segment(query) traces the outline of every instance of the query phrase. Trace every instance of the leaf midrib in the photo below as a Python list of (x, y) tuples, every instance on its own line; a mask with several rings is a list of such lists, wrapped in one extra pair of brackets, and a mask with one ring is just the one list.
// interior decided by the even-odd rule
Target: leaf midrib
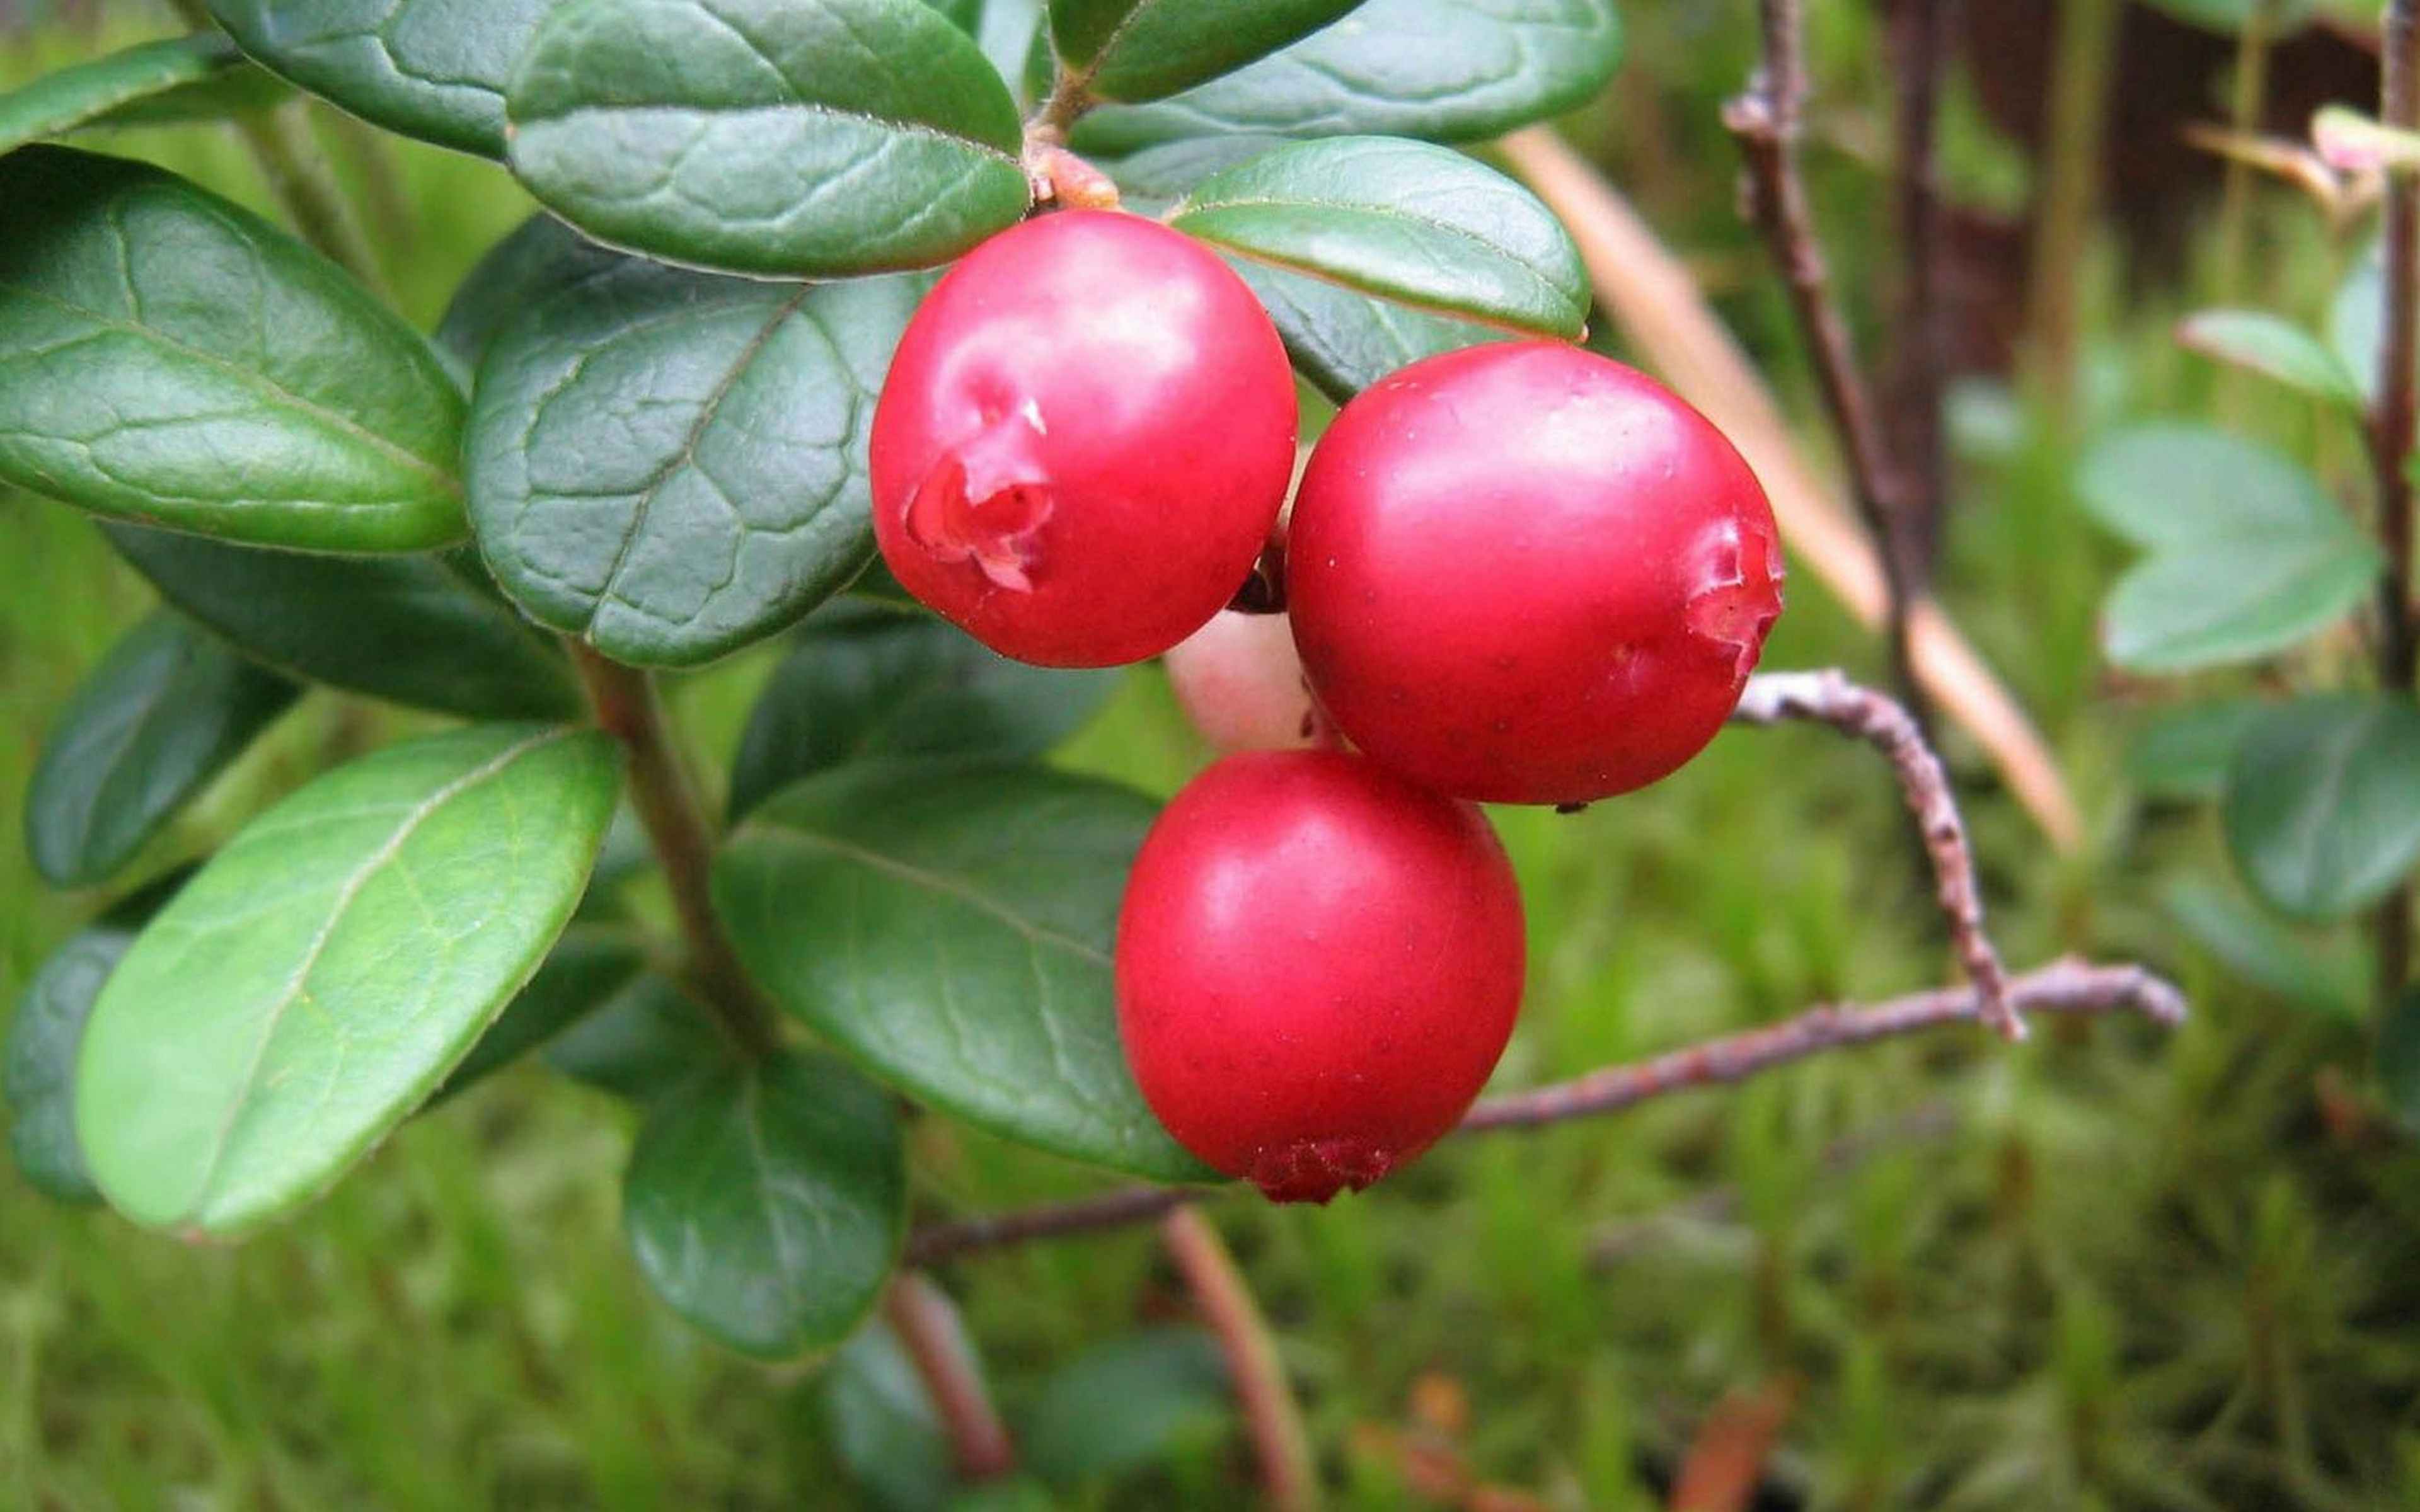
[(1093, 945), (1025, 918), (966, 882), (828, 835), (778, 822), (765, 825), (760, 832), (785, 842), (817, 850), (956, 899), (990, 916), (1033, 942), (1052, 944), (1105, 967), (1110, 964), (1109, 955)]

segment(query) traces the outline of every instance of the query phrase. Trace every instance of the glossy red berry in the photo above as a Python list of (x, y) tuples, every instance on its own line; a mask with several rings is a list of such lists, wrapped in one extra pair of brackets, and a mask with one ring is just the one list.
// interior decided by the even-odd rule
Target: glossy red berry
[(1108, 211), (1066, 211), (1029, 221), (985, 242), (942, 278), (918, 310), (897, 348), (874, 417), (870, 473), (876, 537), (885, 561), (908, 593), (1004, 656), (1050, 666), (1108, 666), (1156, 656), (1198, 628), (1232, 598), (1262, 549), (1288, 489), (1297, 410), (1289, 363), (1268, 317), (1243, 281), (1201, 244), (1147, 218)]
[(1322, 743), (1324, 723), (1311, 696), (1286, 615), (1223, 611), (1165, 656), (1165, 667), (1178, 703), (1191, 724), (1213, 748), (1223, 753), (1246, 750), (1302, 748)]
[(1480, 1090), (1502, 1052), (1518, 1011), (1526, 957), (1518, 887), (1499, 842), (1477, 808), (1424, 791), (1348, 752), (1308, 750), (1236, 754), (1211, 767), (1177, 795), (1151, 830), (1128, 881), (1114, 958), (1120, 1030), (1128, 1061), (1146, 1101), (1179, 1142), (1218, 1171), (1256, 1182), (1272, 1199), (1325, 1201), (1344, 1186), (1360, 1189), (1413, 1158), (1453, 1126)]
[(1311, 687), (1343, 734), (1373, 758), (1438, 791), (1481, 801), (1576, 804), (1636, 789), (1668, 775), (1702, 749), (1729, 715), (1781, 608), (1782, 562), (1768, 501), (1747, 464), (1708, 420), (1646, 375), (1569, 345), (1534, 342), (1477, 347), (1412, 363), (1348, 403), (1317, 445), (1295, 499), (1287, 545), (1288, 606)]

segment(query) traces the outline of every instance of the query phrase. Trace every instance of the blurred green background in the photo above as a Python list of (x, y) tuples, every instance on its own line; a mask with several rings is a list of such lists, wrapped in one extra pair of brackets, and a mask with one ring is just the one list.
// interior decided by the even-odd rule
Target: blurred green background
[[(1559, 1506), (1653, 1507), (1699, 1427), (1727, 1396), (1787, 1398), (1761, 1506), (2420, 1508), (2420, 1153), (2371, 1100), (2354, 940), (2262, 924), (2230, 880), (2207, 806), (2163, 796), (2189, 785), (2133, 748), (2157, 697), (2100, 670), (2094, 609), (2125, 555), (2085, 520), (2067, 485), (2076, 449), (2116, 419), (2213, 410), (2357, 478), (2358, 448), (2282, 391), (2233, 391), (2169, 342), (2170, 323), (2231, 278), (2246, 300), (2311, 318), (2359, 246), (2279, 188), (2248, 201), (2242, 271), (2222, 268), (2215, 193), (2189, 198), (2166, 241), (2103, 219), (2070, 269), (2085, 334), (2073, 423), (2058, 428), (2005, 379), (1962, 381), (1952, 410), (1960, 482), (1942, 577), (1947, 604), (2037, 717), (2086, 808), (2089, 846), (2063, 862), (1952, 734), (1998, 939), (2020, 966), (2065, 950), (2146, 960), (2188, 988), (2195, 1017), (2172, 1038), (2131, 1022), (2049, 1025), (2022, 1051), (1957, 1034), (1843, 1054), (1616, 1119), (1450, 1145), (1373, 1195), (1307, 1211), (1231, 1199), (1212, 1209), (1275, 1320), (1321, 1454), (1358, 1506), (1424, 1505), (1386, 1426), (1450, 1433), (1471, 1475)], [(717, 1352), (648, 1299), (621, 1244), (616, 1204), (628, 1110), (525, 1065), (415, 1123), (320, 1207), (240, 1248), (187, 1247), (48, 1202), (0, 1171), (0, 1507), (853, 1506), (816, 1365), (766, 1370)], [(1518, 1087), (1776, 1017), (1816, 1000), (1912, 990), (1950, 977), (1884, 766), (1823, 732), (1732, 733), (1670, 782), (1576, 816), (1499, 813), (1529, 898), (1534, 965), (1528, 1009), (1497, 1085)], [(1750, 7), (1641, 2), (1616, 89), (1568, 128), (1695, 265), (1801, 418), (1816, 414), (1776, 288), (1732, 211), (1733, 156), (1715, 116), (1751, 61)], [(101, 898), (48, 893), (23, 861), (18, 800), (52, 711), (149, 597), (79, 515), (36, 499), (0, 495), (0, 1004)], [(1182, 1292), (1146, 1229), (970, 1258), (943, 1269), (1012, 1410), (1078, 1350), (1186, 1315)], [(425, 327), (469, 263), (532, 208), (498, 168), (314, 118), (379, 240), (396, 298)], [(1879, 29), (1867, 6), (1818, 5), (1813, 20), (1822, 98), (1809, 167), (1855, 316), (1873, 338), (1886, 190), (1872, 162), (1889, 122)], [(398, 717), (317, 691), (156, 850), (157, 867), (196, 853), (338, 749), (383, 738)], [(930, 1119), (915, 1136), (923, 1201), (937, 1212), (1086, 1190), (1097, 1178)], [(1167, 793), (1202, 762), (1155, 670), (1141, 670), (1060, 759)], [(1152, 1464), (1078, 1494), (1078, 1506), (1233, 1506), (1249, 1497), (1249, 1458), (1233, 1423), (1212, 1423)], [(1948, 179), (1976, 205), (2023, 205), (2034, 172), (1963, 69), (1947, 101)], [(61, 24), (21, 4), (0, 44), (0, 85), (165, 27), (140, 4)], [(1878, 649), (1803, 570), (1765, 664), (1883, 673)], [(688, 680), (676, 694), (700, 761), (720, 767), (773, 654), (757, 651)], [(102, 138), (266, 209), (260, 184), (232, 138), (209, 129)], [(2303, 670), (2325, 682), (2344, 657), (2323, 646)], [(2222, 72), (2200, 114), (2225, 114)]]

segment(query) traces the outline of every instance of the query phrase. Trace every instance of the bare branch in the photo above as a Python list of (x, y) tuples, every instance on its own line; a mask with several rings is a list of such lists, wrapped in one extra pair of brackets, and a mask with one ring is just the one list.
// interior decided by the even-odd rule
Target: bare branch
[[(1608, 1068), (1571, 1082), (1481, 1101), (1456, 1133), (1530, 1127), (1609, 1113), (1675, 1091), (1737, 1082), (1762, 1071), (1826, 1051), (1985, 1019), (1981, 999), (1972, 986), (1932, 990), (1869, 1006), (1821, 1006), (1776, 1025), (1727, 1036), (1636, 1064)], [(1192, 1200), (1220, 1192), (1137, 1185), (1084, 1199), (932, 1226), (912, 1236), (908, 1263), (923, 1265), (982, 1249), (1112, 1227), (1154, 1218)], [(2007, 982), (2009, 1003), (2020, 1011), (2087, 1016), (2133, 1012), (2165, 1027), (2182, 1023), (2186, 1004), (2174, 985), (2139, 965), (2097, 965), (2071, 958), (2054, 962)]]
[(1891, 760), (1933, 869), (1939, 903), (1967, 977), (1979, 995), (1983, 1019), (2013, 1041), (2024, 1038), (2024, 1022), (2008, 1001), (2005, 967), (1983, 927), (1981, 902), (1964, 828), (1944, 769), (1908, 710), (1884, 694), (1854, 685), (1838, 671), (1762, 673), (1750, 678), (1731, 718), (1736, 723), (1764, 727), (1790, 719), (1821, 722), (1873, 745)]
[(991, 1400), (970, 1346), (950, 1300), (925, 1277), (909, 1269), (896, 1276), (884, 1299), (884, 1317), (907, 1351), (947, 1434), (958, 1475), (969, 1483), (1002, 1476), (1015, 1469), (1016, 1457), (1007, 1429)]
[(1170, 1255), (1219, 1342), (1258, 1459), (1269, 1505), (1280, 1512), (1305, 1512), (1320, 1504), (1320, 1487), (1308, 1434), (1267, 1323), (1236, 1263), (1214, 1227), (1193, 1207), (1180, 1205), (1163, 1219), (1162, 1236)]
[[(2367, 429), (2377, 494), (2378, 532), (2386, 564), (2379, 588), (2379, 673), (2385, 689), (2399, 693), (2412, 689), (2420, 660), (2420, 626), (2415, 626), (2413, 601), (2414, 497), (2409, 468), (2420, 402), (2420, 177), (2407, 171), (2389, 174), (2383, 230), (2383, 313), (2377, 393)], [(2406, 131), (2420, 128), (2420, 0), (2390, 0), (2383, 27), (2381, 122)], [(2412, 949), (2412, 890), (2408, 883), (2393, 890), (2375, 917), (2377, 969), (2381, 1002), (2393, 1003), (2409, 977)]]
[(1944, 451), (1944, 409), (1948, 357), (1941, 295), (1944, 217), (1936, 173), (1936, 128), (1953, 0), (1892, 0), (1889, 36), (1897, 86), (1894, 164), (1902, 281), (1886, 386), (1888, 443), (1903, 470), (1906, 491), (1899, 532), (1904, 550), (1903, 572), (1911, 594), (1926, 594), (1939, 548), (1947, 480)]

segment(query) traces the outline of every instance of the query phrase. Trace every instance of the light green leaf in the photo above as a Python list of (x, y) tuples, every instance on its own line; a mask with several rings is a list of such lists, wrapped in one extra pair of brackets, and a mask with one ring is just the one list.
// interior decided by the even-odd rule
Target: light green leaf
[(675, 1312), (721, 1342), (750, 1355), (778, 1359), (840, 1344), (869, 1312), (895, 1266), (907, 1234), (907, 1184), (902, 1134), (885, 1094), (834, 1057), (776, 1055), (696, 1079), (657, 1105), (640, 1134), (625, 1183), (625, 1225), (639, 1269)]
[(2177, 327), (2179, 344), (2211, 358), (2266, 376), (2358, 416), (2362, 407), (2361, 387), (2335, 353), (2299, 327), (2266, 312), (2241, 310), (2208, 310), (2189, 316)]
[(2133, 670), (2172, 672), (2257, 658), (2285, 649), (2338, 621), (2371, 591), (2381, 561), (2376, 548), (2304, 470), (2267, 447), (2207, 427), (2162, 424), (2122, 429), (2095, 446), (2083, 461), (2077, 481), (2084, 502), (2102, 522), (2152, 553), (2121, 579), (2104, 609), (2104, 638), (2111, 659)]
[(75, 1083), (77, 1128), (97, 1184), (115, 1208), (146, 1226), (223, 1234), (245, 1230), (315, 1197), (424, 1101), (535, 969), (578, 901), (619, 791), (618, 754), (610, 738), (595, 731), (507, 725), (475, 727), (393, 747), (314, 780), (248, 825), (150, 922), (111, 978), (92, 1013)]
[(2337, 359), (2353, 378), (2365, 405), (2375, 398), (2381, 362), (2384, 286), (2382, 243), (2375, 239), (2354, 263), (2333, 297), (2329, 316), (2329, 338)]
[(538, 1048), (589, 1013), (600, 1010), (628, 989), (648, 966), (647, 952), (628, 929), (574, 922), (562, 933), (541, 965), (444, 1081), (429, 1103), (434, 1105)]
[(273, 105), (278, 90), (221, 35), (203, 33), (189, 37), (147, 42), (48, 74), (0, 97), (0, 156), (24, 144), (89, 128), (219, 117)]
[(1296, 144), (1218, 173), (1194, 189), (1169, 217), (1173, 226), (1242, 258), (1451, 316), (1522, 332), (1575, 339), (1590, 309), (1587, 279), (1576, 247), (1549, 210), (1520, 185), (1466, 156), (1442, 147), (1388, 138), (1357, 137)]
[(51, 728), (29, 784), (25, 810), (26, 846), (38, 871), (55, 887), (85, 887), (103, 882), (128, 863), (162, 826), (295, 701), (300, 687), (240, 657), (177, 615), (159, 611), (123, 638), (78, 688)]
[(546, 13), (563, 0), (209, 0), (210, 11), (247, 52), (293, 82), (390, 131), (484, 156), (501, 159), (504, 147), (504, 92)]
[(2269, 705), (2264, 700), (2242, 698), (2180, 705), (2158, 711), (2136, 731), (2125, 757), (2126, 771), (2136, 786), (2151, 796), (2182, 801), (2214, 801), (2223, 792), (2226, 772), (2245, 732)]
[(1163, 1180), (1213, 1180), (1156, 1122), (1131, 1079), (1117, 1037), (1110, 956), (1123, 882), (1155, 810), (1147, 798), (1110, 784), (1037, 769), (980, 763), (888, 761), (833, 770), (792, 786), (761, 806), (717, 859), (714, 894), (745, 964), (779, 1007), (802, 1019), (887, 1082), (999, 1134), (1071, 1157)]
[(467, 533), (455, 470), (463, 400), (425, 342), (325, 259), (240, 208), (152, 166), (38, 145), (0, 158), (0, 204), (8, 207), (8, 237), (0, 239), (0, 478), (99, 513), (249, 542), (328, 551), (404, 551), (443, 545)]
[(2332, 918), (2353, 913), (2384, 897), (2420, 860), (2420, 710), (2404, 698), (2338, 695), (2301, 699), (2273, 708), (2250, 728), (2228, 772), (2223, 812), (2228, 848), (2248, 883), (2267, 901), (2295, 918)]
[(2364, 951), (2344, 948), (2345, 941), (2318, 942), (2293, 931), (2229, 887), (2209, 878), (2188, 877), (2172, 886), (2163, 901), (2166, 911), (2187, 934), (2242, 979), (2304, 1010), (2354, 1027), (2364, 1023), (2369, 995), (2369, 963)]
[(706, 1011), (666, 976), (645, 972), (556, 1036), (542, 1053), (547, 1063), (565, 1076), (635, 1102), (646, 1103), (671, 1093), (703, 1072), (729, 1063), (730, 1048), (706, 1016)]
[(473, 553), (348, 558), (255, 548), (129, 526), (104, 526), (112, 544), (176, 607), (258, 661), (299, 678), (409, 704), (479, 717), (568, 718), (584, 707), (564, 656), (496, 596)]
[(834, 1357), (821, 1383), (821, 1417), (833, 1454), (859, 1489), (886, 1512), (939, 1512), (955, 1486), (949, 1443), (910, 1358), (891, 1328), (876, 1319), (859, 1331)]
[(1165, 1328), (1145, 1331), (1096, 1344), (1055, 1370), (1018, 1419), (1016, 1440), (1031, 1469), (1054, 1485), (1070, 1488), (1106, 1481), (1147, 1468), (1185, 1443), (1215, 1442), (1232, 1428), (1234, 1415), (1228, 1367), (1215, 1337), (1198, 1329)]
[(621, 258), (543, 297), (496, 334), (480, 367), (464, 454), (473, 523), (486, 560), (507, 593), (536, 619), (629, 664), (685, 667), (711, 659), (783, 627), (848, 584), (874, 552), (865, 454), (875, 398), (923, 283), (913, 275), (796, 285), (711, 275)]
[(1157, 99), (1233, 70), (1326, 25), (1356, 8), (1361, 0), (1050, 0), (1049, 12), (1053, 45), (1076, 85), (1094, 99), (1136, 102)]
[(1478, 141), (1578, 107), (1603, 88), (1621, 58), (1622, 33), (1613, 0), (1368, 0), (1337, 23), (1237, 72), (1153, 104), (1105, 107), (1080, 121), (1075, 138), (1078, 150), (1112, 156), (1160, 142), (1224, 131), (1254, 131), (1286, 136), (1396, 135), (1443, 142)]
[(730, 781), (730, 810), (736, 820), (789, 782), (857, 760), (891, 756), (976, 755), (1016, 760), (1039, 755), (1081, 726), (1117, 684), (1119, 670), (1046, 670), (1003, 658), (945, 623), (852, 601), (830, 605), (801, 627), (793, 649), (760, 694), (739, 745)]
[(971, 39), (920, 0), (568, 0), (545, 23), (511, 92), (511, 167), (538, 198), (593, 237), (655, 256), (745, 273), (821, 278), (932, 265), (948, 259), (1016, 221), (1028, 205), (1020, 121), (1008, 90)]

